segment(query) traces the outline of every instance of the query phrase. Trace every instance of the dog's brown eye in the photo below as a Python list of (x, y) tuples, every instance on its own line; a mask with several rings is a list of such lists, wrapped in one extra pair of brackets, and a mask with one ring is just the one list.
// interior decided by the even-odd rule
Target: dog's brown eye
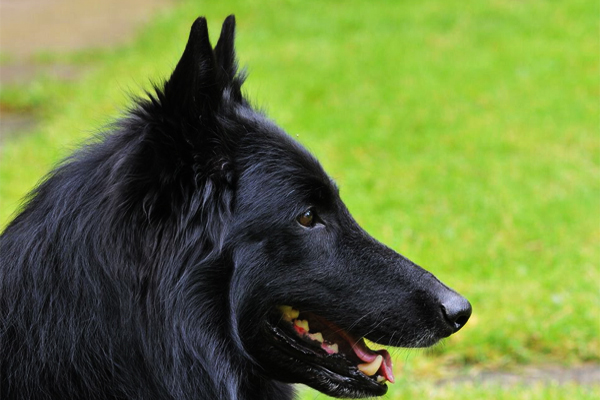
[(311, 227), (314, 225), (315, 215), (314, 211), (311, 209), (309, 209), (299, 216), (297, 219), (300, 224), (306, 227)]

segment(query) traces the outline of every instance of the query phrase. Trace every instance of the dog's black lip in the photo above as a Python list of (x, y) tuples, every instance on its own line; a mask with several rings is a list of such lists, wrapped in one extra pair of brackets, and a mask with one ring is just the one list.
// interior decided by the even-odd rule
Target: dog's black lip
[(327, 378), (341, 388), (339, 395), (346, 397), (360, 397), (381, 396), (387, 393), (388, 388), (386, 384), (377, 382), (374, 377), (370, 377), (361, 372), (351, 361), (341, 354), (320, 354), (321, 349), (316, 346), (311, 348), (310, 344), (303, 341), (292, 332), (279, 324), (275, 324), (268, 321), (266, 325), (276, 345), (280, 350), (309, 365), (313, 368), (320, 370)]

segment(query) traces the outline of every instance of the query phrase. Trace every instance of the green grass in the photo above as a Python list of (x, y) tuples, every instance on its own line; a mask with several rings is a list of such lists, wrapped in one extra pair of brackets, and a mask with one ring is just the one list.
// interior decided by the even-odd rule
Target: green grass
[(53, 165), (112, 118), (129, 102), (126, 95), (169, 75), (183, 49), (191, 22), (199, 14), (207, 15), (214, 43), (223, 17), (235, 11), (238, 21), (238, 55), (251, 74), (244, 89), (252, 100), (316, 154), (341, 187), (342, 196), (359, 222), (373, 235), (431, 271), (472, 300), (474, 314), (465, 329), (432, 350), (415, 352), (407, 361), (397, 352), (398, 369), (410, 368), (414, 379), (395, 386), (390, 398), (453, 398), (467, 394), (473, 398), (526, 399), (592, 398), (581, 387), (524, 387), (514, 391), (491, 386), (438, 387), (421, 378), (442, 375), (454, 367), (509, 368), (520, 364), (600, 362), (600, 224), (599, 53), (598, 26), (599, 4), (588, 1), (496, 1), (484, 2), (286, 1), (274, 8), (257, 1), (207, 2), (202, 7), (185, 2), (155, 19), (133, 44), (112, 50), (60, 57), (73, 63), (97, 67), (76, 83), (57, 83), (43, 77), (24, 87), (4, 87), (0, 93), (2, 105), (35, 109), (43, 122), (35, 132), (5, 141), (0, 149), (0, 221), (7, 223), (22, 198)]

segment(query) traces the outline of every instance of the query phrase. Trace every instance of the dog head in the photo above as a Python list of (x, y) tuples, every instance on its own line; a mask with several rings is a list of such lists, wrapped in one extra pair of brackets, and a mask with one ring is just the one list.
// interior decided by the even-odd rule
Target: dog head
[[(165, 134), (153, 136), (155, 152), (151, 156), (171, 171), (151, 197), (148, 218), (161, 218), (161, 213), (170, 213), (167, 204), (184, 203), (180, 209), (201, 210), (194, 214), (199, 225), (212, 225), (209, 245), (228, 256), (223, 268), (227, 270), (226, 307), (230, 319), (221, 323), (240, 352), (266, 377), (286, 382), (305, 383), (331, 396), (356, 397), (383, 395), (387, 389), (386, 383), (394, 380), (390, 356), (386, 350), (369, 350), (363, 338), (384, 345), (407, 347), (427, 347), (461, 329), (472, 314), (469, 302), (419, 266), (374, 239), (359, 226), (341, 200), (338, 188), (314, 157), (280, 128), (250, 106), (240, 91), (243, 80), (237, 70), (234, 51), (234, 20), (231, 15), (224, 23), (219, 41), (214, 49), (209, 42), (206, 21), (201, 17), (194, 23), (186, 49), (173, 74), (165, 86), (139, 113), (152, 108), (152, 118)], [(191, 193), (181, 192), (182, 179), (194, 180), (196, 189)]]

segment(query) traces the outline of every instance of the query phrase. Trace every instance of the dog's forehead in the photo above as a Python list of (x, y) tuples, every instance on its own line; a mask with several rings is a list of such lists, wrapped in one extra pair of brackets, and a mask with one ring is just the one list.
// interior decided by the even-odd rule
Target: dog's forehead
[(275, 161), (281, 162), (281, 169), (287, 173), (291, 183), (297, 187), (301, 187), (305, 190), (319, 193), (322, 197), (326, 191), (336, 195), (339, 191), (334, 181), (326, 172), (318, 160), (301, 144), (285, 133), (282, 133), (283, 140), (277, 143), (281, 148), (281, 157), (276, 159)]
[(249, 179), (263, 189), (276, 188), (311, 198), (338, 197), (339, 193), (337, 185), (325, 171), (319, 162), (307, 149), (279, 127), (267, 119), (259, 121), (255, 120), (243, 141), (244, 142), (241, 160), (242, 177)]

